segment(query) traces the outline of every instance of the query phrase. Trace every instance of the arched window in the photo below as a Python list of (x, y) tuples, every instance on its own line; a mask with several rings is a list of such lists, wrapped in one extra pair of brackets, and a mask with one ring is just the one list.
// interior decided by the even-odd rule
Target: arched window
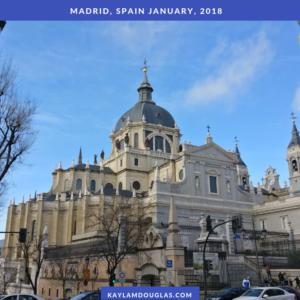
[(118, 189), (121, 190), (122, 190), (122, 182), (119, 182)]
[(113, 189), (113, 185), (111, 183), (107, 183), (105, 186), (105, 188), (112, 189)]
[(151, 191), (152, 190), (154, 182), (155, 181), (152, 181), (150, 187)]
[(246, 175), (245, 177), (244, 175), (242, 181), (243, 179), (243, 185), (247, 185)]
[(195, 183), (196, 189), (200, 189), (200, 181), (198, 176), (196, 176), (195, 179)]
[(179, 175), (179, 179), (182, 180), (183, 180), (183, 170), (180, 170)]
[(230, 193), (231, 193), (231, 188), (230, 181), (227, 181), (226, 185), (227, 189), (227, 192)]
[(76, 184), (76, 190), (81, 190), (82, 188), (82, 180), (81, 179), (77, 179)]
[(134, 136), (134, 148), (139, 148), (139, 138), (138, 133), (135, 133)]
[(36, 237), (36, 231), (37, 223), (35, 219), (32, 223), (32, 231), (31, 240), (34, 240)]
[(69, 187), (69, 179), (66, 179), (65, 182), (64, 186), (64, 190), (67, 190)]
[(171, 153), (171, 147), (169, 143), (164, 137), (160, 136), (154, 136), (149, 139), (150, 143), (150, 150), (154, 150), (156, 151), (160, 150), (165, 153)]
[(295, 159), (292, 161), (293, 170), (294, 172), (298, 171), (297, 162)]
[(91, 191), (95, 191), (96, 189), (96, 184), (95, 180), (92, 180), (90, 185), (90, 189)]

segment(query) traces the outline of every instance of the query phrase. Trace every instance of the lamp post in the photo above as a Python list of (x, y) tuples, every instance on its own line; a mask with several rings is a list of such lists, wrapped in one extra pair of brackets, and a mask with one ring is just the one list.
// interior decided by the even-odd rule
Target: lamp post
[(24, 279), (20, 279), (20, 289), (19, 293), (21, 293), (22, 286), (23, 280)]
[(88, 268), (89, 262), (89, 258), (88, 255), (85, 259), (86, 267), (86, 271)]
[(257, 263), (258, 277), (261, 285), (263, 284), (260, 271), (260, 267), (259, 262), (257, 248), (257, 241), (260, 240), (265, 240), (267, 235), (267, 230), (265, 230), (264, 224), (264, 220), (263, 223), (263, 228), (260, 234), (257, 230), (256, 232), (255, 228), (254, 219), (252, 219), (252, 223), (253, 231), (252, 231), (249, 233), (247, 233), (245, 229), (241, 230), (243, 239), (248, 240), (254, 240), (255, 245), (256, 259)]

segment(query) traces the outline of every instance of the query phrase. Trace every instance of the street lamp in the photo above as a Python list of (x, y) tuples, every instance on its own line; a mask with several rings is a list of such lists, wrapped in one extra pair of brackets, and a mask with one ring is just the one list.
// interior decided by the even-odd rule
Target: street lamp
[(23, 280), (24, 279), (20, 279), (20, 289), (19, 293), (21, 293), (22, 286)]
[(257, 250), (257, 241), (260, 240), (262, 241), (266, 239), (267, 233), (267, 231), (264, 226), (264, 221), (262, 221), (263, 228), (260, 235), (258, 231), (255, 230), (254, 218), (253, 220), (252, 218), (252, 223), (253, 231), (252, 231), (249, 233), (248, 234), (244, 228), (241, 232), (243, 239), (248, 240), (254, 240), (255, 244), (256, 259), (257, 261), (258, 276), (261, 284), (263, 284), (261, 276), (259, 262)]
[(86, 265), (86, 270), (88, 268), (89, 262), (89, 258), (88, 255), (85, 259)]

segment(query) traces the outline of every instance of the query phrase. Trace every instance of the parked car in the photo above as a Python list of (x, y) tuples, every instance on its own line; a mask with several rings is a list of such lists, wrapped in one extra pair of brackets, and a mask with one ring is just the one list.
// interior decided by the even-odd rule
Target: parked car
[(95, 291), (93, 292), (87, 292), (79, 294), (71, 299), (72, 300), (101, 300), (101, 291)]
[(8, 295), (0, 295), (0, 300), (5, 297)]
[(43, 298), (35, 295), (24, 293), (19, 293), (17, 294), (13, 294), (7, 295), (3, 298), (0, 300), (46, 300)]
[(295, 296), (294, 294), (289, 293), (286, 291), (280, 288), (272, 287), (254, 287), (256, 288), (252, 288), (247, 291), (241, 296), (235, 299), (240, 300), (256, 300), (253, 298), (256, 298), (268, 300), (294, 300)]
[(293, 288), (287, 286), (283, 286), (279, 288), (286, 290), (284, 291), (286, 291), (295, 295), (295, 300), (300, 300), (300, 292)]
[(224, 288), (217, 292), (212, 296), (205, 298), (205, 300), (231, 300), (240, 296), (248, 290), (249, 290), (249, 288), (241, 286), (237, 286), (239, 287), (230, 287)]

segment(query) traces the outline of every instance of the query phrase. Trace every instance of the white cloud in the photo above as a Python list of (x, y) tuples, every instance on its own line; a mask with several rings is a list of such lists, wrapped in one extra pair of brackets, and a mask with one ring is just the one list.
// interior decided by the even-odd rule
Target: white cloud
[(273, 56), (273, 52), (271, 49), (270, 41), (266, 38), (264, 32), (261, 32), (245, 40), (229, 43), (225, 41), (221, 41), (217, 47), (211, 51), (207, 58), (206, 63), (210, 66), (210, 70), (212, 74), (208, 77), (195, 83), (193, 87), (188, 91), (186, 96), (188, 104), (207, 104), (216, 101), (222, 100), (227, 96), (231, 96), (237, 93), (260, 75), (260, 73), (267, 64), (269, 64)]
[(300, 85), (296, 91), (294, 99), (292, 105), (295, 111), (300, 111)]

